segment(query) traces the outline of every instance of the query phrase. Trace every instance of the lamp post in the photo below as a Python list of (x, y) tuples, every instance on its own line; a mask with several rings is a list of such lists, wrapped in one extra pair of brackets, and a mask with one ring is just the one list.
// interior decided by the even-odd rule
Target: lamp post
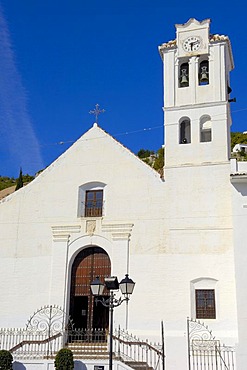
[[(95, 300), (96, 304), (99, 302), (106, 307), (109, 307), (110, 315), (110, 331), (109, 335), (110, 339), (109, 348), (109, 370), (112, 370), (113, 346), (113, 314), (114, 308), (120, 306), (124, 301), (129, 302), (129, 297), (133, 292), (135, 284), (132, 279), (129, 278), (128, 274), (126, 274), (124, 280), (123, 278), (119, 284), (117, 277), (113, 276), (114, 277), (106, 277), (104, 280), (104, 285), (100, 280), (98, 276), (90, 285), (93, 296), (102, 296), (105, 286), (110, 292), (110, 296), (108, 299), (100, 298), (102, 299), (96, 298)], [(124, 298), (120, 297), (119, 299), (115, 298), (114, 290), (119, 290), (119, 287)]]

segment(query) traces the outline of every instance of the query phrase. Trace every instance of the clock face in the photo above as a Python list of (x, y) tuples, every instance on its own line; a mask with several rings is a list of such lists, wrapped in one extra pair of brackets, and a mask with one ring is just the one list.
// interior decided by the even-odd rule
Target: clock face
[(201, 39), (197, 36), (191, 36), (184, 40), (182, 45), (183, 49), (187, 52), (194, 52), (200, 49), (201, 45)]

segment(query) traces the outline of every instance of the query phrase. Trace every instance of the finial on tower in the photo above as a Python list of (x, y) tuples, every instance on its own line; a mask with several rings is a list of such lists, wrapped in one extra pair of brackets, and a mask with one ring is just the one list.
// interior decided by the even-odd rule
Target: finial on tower
[(103, 108), (102, 111), (99, 107), (99, 104), (97, 104), (96, 103), (95, 108), (94, 110), (91, 110), (90, 109), (89, 114), (94, 114), (95, 116), (95, 122), (98, 123), (98, 118), (99, 114), (104, 113), (105, 111)]

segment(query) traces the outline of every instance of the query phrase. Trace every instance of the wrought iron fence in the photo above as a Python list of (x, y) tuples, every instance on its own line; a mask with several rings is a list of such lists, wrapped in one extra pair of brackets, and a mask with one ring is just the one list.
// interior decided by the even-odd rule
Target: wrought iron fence
[(19, 329), (18, 328), (12, 329), (0, 329), (0, 348), (9, 350), (13, 355), (15, 359), (28, 359), (47, 358), (57, 353), (59, 349), (63, 347), (65, 338), (64, 331), (66, 320), (66, 315), (60, 307), (51, 305), (42, 307), (33, 314), (28, 321), (25, 328)]
[(126, 363), (138, 362), (146, 364), (146, 368), (152, 368), (155, 370), (159, 370), (163, 369), (163, 363), (164, 361), (162, 349), (162, 345), (156, 343), (152, 344), (147, 341), (140, 340), (140, 339), (119, 328), (120, 329), (116, 330), (113, 336), (113, 350), (116, 357), (122, 360)]
[(197, 320), (187, 319), (188, 350), (188, 360), (189, 370), (235, 370), (235, 351), (234, 347), (222, 345), (219, 340), (215, 339), (212, 333), (205, 324)]
[(62, 332), (49, 336), (49, 333), (46, 331), (40, 331), (32, 332), (25, 329), (0, 329), (0, 348), (9, 350), (13, 355), (14, 359), (33, 359), (48, 358), (52, 356), (57, 353), (59, 349), (63, 347), (63, 334)]
[[(63, 310), (56, 306), (45, 306), (35, 312), (28, 321), (26, 327), (22, 329), (0, 329), (0, 349), (6, 349), (11, 352), (15, 360), (32, 359), (44, 359), (53, 358), (59, 350), (66, 345), (70, 347), (75, 354), (80, 354), (80, 356), (95, 356), (91, 358), (98, 358), (101, 356), (108, 356), (108, 332), (104, 329), (75, 329)], [(141, 363), (147, 368), (151, 368), (155, 370), (161, 370), (164, 359), (161, 345), (149, 343), (138, 338), (119, 328), (113, 335), (113, 348), (114, 358), (123, 361), (131, 366), (134, 363)]]
[(90, 329), (76, 329), (72, 328), (67, 330), (67, 342), (70, 343), (106, 343), (107, 341), (107, 331), (104, 329), (94, 329), (96, 328)]

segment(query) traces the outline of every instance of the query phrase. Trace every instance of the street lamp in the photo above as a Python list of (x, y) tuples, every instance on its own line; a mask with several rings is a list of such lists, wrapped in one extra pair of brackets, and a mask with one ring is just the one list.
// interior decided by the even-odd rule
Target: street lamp
[[(110, 296), (108, 299), (100, 298), (102, 299), (96, 298), (95, 300), (96, 304), (99, 302), (106, 307), (109, 307), (110, 315), (110, 332), (109, 337), (110, 335), (109, 352), (109, 370), (112, 370), (113, 345), (113, 312), (114, 308), (120, 306), (125, 300), (128, 304), (129, 298), (133, 291), (135, 284), (132, 279), (129, 278), (128, 274), (126, 274), (124, 280), (123, 278), (119, 284), (117, 277), (113, 276), (114, 277), (106, 277), (104, 280), (104, 285), (100, 280), (98, 276), (90, 285), (93, 296), (102, 296), (104, 288), (105, 286), (110, 292)], [(120, 297), (119, 299), (115, 298), (114, 290), (119, 290), (119, 287), (124, 298)]]

